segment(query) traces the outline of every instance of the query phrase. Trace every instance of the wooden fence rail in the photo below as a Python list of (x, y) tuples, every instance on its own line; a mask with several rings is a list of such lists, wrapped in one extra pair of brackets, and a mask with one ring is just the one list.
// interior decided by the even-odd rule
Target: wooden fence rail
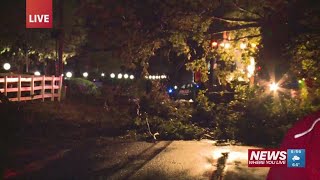
[(10, 101), (26, 101), (38, 99), (42, 99), (43, 102), (46, 98), (50, 98), (53, 102), (56, 98), (59, 102), (61, 100), (62, 84), (63, 80), (62, 76), (58, 77), (52, 76), (43, 76), (23, 75), (5, 74), (7, 75), (0, 74), (0, 90), (4, 95), (8, 97)]

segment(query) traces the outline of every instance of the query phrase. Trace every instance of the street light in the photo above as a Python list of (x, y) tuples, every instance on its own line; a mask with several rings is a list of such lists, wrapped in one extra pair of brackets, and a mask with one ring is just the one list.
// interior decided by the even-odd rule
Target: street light
[(128, 74), (124, 74), (124, 78), (127, 79), (128, 79), (129, 75)]
[(11, 66), (9, 63), (5, 63), (4, 62), (3, 67), (6, 71), (10, 70)]
[(270, 84), (270, 91), (276, 92), (279, 88), (279, 85), (276, 83), (274, 82)]
[(112, 79), (115, 78), (115, 74), (113, 73), (111, 73), (110, 76)]
[(42, 74), (38, 71), (35, 71), (34, 74), (36, 76), (40, 76)]
[(72, 77), (72, 73), (71, 72), (67, 72), (66, 75), (67, 78), (71, 78)]
[(101, 73), (101, 76), (104, 77), (105, 77), (105, 73)]
[(120, 72), (117, 77), (118, 79), (122, 79), (122, 75), (123, 76)]
[(84, 72), (83, 75), (84, 78), (87, 78), (88, 77), (88, 73), (86, 72)]
[(218, 43), (214, 41), (214, 42), (211, 43), (212, 47), (216, 47), (218, 44)]
[(130, 75), (130, 78), (131, 80), (134, 79), (134, 75)]

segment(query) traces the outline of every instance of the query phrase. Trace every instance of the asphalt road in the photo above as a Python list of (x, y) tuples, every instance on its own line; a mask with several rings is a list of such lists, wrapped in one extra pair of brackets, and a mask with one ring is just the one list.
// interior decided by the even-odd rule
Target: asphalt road
[[(99, 138), (76, 142), (66, 142), (62, 144), (53, 144), (47, 145), (45, 141), (39, 142), (14, 153), (14, 163), (7, 169), (6, 173), (7, 179), (86, 179), (96, 179), (100, 180), (105, 179), (163, 179), (223, 179), (265, 179), (269, 168), (247, 168), (247, 149), (255, 147), (239, 146), (215, 146), (213, 141), (201, 140), (203, 141), (162, 141), (155, 143), (126, 141), (107, 138)], [(227, 156), (222, 155), (228, 152)]]

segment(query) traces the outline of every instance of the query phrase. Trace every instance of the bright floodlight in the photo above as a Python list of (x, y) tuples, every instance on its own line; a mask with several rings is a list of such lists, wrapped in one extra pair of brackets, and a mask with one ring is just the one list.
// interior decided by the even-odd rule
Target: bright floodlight
[(130, 79), (134, 79), (134, 75), (130, 75)]
[(123, 76), (120, 72), (117, 77), (118, 79), (122, 79), (122, 75)]
[(249, 78), (253, 76), (254, 75), (255, 67), (255, 61), (253, 57), (251, 57), (250, 60), (250, 64), (247, 68), (248, 72), (248, 76)]
[(34, 74), (36, 76), (40, 76), (42, 74), (38, 71), (35, 71)]
[(224, 49), (225, 48), (227, 49), (231, 47), (230, 43), (225, 43)]
[(270, 84), (270, 91), (274, 91), (274, 92), (278, 90), (279, 88), (278, 84), (273, 82), (273, 83)]
[(88, 73), (86, 72), (84, 72), (83, 75), (83, 77), (87, 78), (88, 77)]
[(115, 74), (113, 73), (111, 73), (110, 76), (111, 78), (115, 78)]
[(124, 74), (124, 78), (127, 79), (128, 79), (129, 75), (128, 74)]
[(101, 76), (104, 77), (105, 77), (105, 73), (101, 73)]
[(6, 70), (10, 70), (11, 66), (9, 63), (5, 63), (3, 66), (4, 69)]
[(241, 49), (245, 49), (247, 46), (245, 43), (241, 43), (240, 46)]
[(66, 75), (67, 78), (71, 78), (72, 77), (72, 73), (71, 72), (67, 72)]

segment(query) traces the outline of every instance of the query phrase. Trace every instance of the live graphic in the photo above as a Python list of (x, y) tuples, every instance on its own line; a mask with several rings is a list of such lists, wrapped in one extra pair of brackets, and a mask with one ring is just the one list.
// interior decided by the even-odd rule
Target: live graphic
[(278, 150), (269, 150), (249, 149), (248, 152), (248, 167), (279, 167), (300, 168), (304, 168), (305, 166), (305, 149), (298, 149)]
[(52, 28), (53, 25), (52, 20), (53, 22), (52, 13), (52, 0), (26, 0), (26, 28)]

